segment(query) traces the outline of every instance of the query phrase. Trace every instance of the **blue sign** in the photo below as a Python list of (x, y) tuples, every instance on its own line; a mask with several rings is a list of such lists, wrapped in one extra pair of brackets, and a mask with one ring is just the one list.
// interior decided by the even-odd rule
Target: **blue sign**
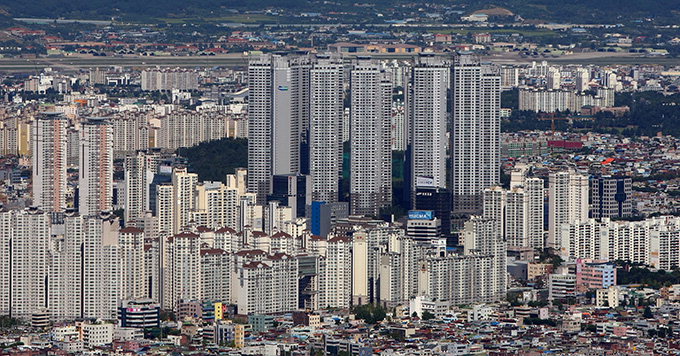
[(416, 210), (412, 210), (408, 212), (408, 219), (411, 220), (433, 220), (433, 211)]
[(288, 91), (288, 86), (279, 85), (278, 88), (279, 91)]

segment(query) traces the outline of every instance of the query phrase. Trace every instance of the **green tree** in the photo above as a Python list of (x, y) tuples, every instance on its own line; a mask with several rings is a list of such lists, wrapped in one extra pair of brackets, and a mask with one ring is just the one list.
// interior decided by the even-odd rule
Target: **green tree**
[(375, 324), (385, 319), (386, 315), (386, 310), (382, 306), (373, 304), (366, 304), (354, 308), (354, 312), (357, 319), (361, 319), (370, 324)]
[(435, 318), (435, 315), (428, 311), (424, 311), (423, 314), (423, 320), (430, 320)]

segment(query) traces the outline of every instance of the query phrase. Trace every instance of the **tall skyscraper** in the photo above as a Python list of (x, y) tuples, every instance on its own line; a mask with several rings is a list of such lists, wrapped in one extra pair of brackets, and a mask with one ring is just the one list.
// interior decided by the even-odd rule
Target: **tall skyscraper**
[(248, 149), (248, 190), (257, 194), (257, 204), (264, 204), (267, 196), (271, 191), (271, 178), (273, 174), (295, 174), (300, 172), (300, 143), (306, 140), (307, 128), (309, 121), (309, 56), (303, 55), (278, 53), (260, 56), (250, 61), (248, 69), (249, 86), (248, 127), (249, 144)]
[(447, 98), (450, 81), (450, 64), (439, 57), (432, 55), (421, 55), (412, 69), (408, 94), (408, 120), (411, 126), (410, 131), (411, 136), (410, 141), (411, 192), (413, 197), (417, 187), (446, 188), (446, 153), (447, 113)]
[(352, 214), (365, 215), (378, 215), (381, 208), (391, 205), (392, 196), (391, 171), (391, 147), (390, 135), (392, 90), (391, 75), (381, 68), (380, 62), (365, 58), (360, 58), (354, 64), (350, 75), (351, 107), (350, 114), (351, 118), (350, 147), (351, 151), (350, 166), (350, 210)]
[(342, 58), (328, 55), (318, 55), (310, 73), (309, 161), (309, 173), (312, 178), (312, 200), (333, 203), (338, 201), (338, 195), (340, 175), (342, 171), (342, 148), (343, 93), (343, 65)]
[(98, 215), (101, 211), (112, 211), (113, 186), (113, 143), (112, 126), (108, 121), (101, 118), (90, 118), (81, 126), (79, 182), (79, 215)]
[(66, 206), (66, 190), (67, 146), (67, 120), (61, 113), (43, 113), (34, 121), (32, 131), (33, 137), (32, 141), (33, 187), (33, 205), (46, 212), (63, 212)]
[(480, 213), (483, 205), (482, 194), (484, 189), (499, 184), (500, 178), (500, 77), (496, 68), (490, 65), (481, 64), (475, 57), (464, 55), (455, 58), (452, 77), (452, 123), (450, 151), (452, 164), (450, 189), (453, 195), (453, 213), (457, 215)]

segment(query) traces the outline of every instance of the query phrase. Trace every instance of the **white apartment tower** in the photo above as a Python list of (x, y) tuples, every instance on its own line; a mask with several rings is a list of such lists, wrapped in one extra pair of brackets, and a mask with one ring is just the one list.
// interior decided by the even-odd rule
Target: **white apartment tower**
[(415, 192), (418, 182), (426, 182), (427, 186), (446, 188), (447, 105), (447, 98), (450, 81), (450, 63), (432, 55), (421, 55), (412, 69), (410, 79), (410, 89), (408, 93), (408, 121), (411, 126), (410, 131), (410, 139), (411, 149), (410, 164), (412, 172), (411, 179), (411, 191)]
[(548, 71), (546, 78), (546, 88), (549, 89), (554, 89), (552, 90), (560, 89), (561, 83), (561, 74), (558, 68), (551, 67)]
[(309, 171), (312, 181), (312, 200), (332, 203), (338, 201), (338, 193), (340, 176), (342, 171), (342, 155), (343, 143), (342, 139), (343, 103), (344, 88), (343, 83), (343, 63), (342, 58), (330, 55), (317, 55), (316, 60), (310, 71), (309, 148)]
[(309, 57), (305, 55), (267, 54), (251, 60), (248, 67), (249, 93), (248, 118), (248, 190), (257, 194), (257, 204), (264, 204), (267, 194), (271, 193), (271, 179), (274, 174), (297, 174), (300, 170), (300, 143), (306, 139), (306, 130), (309, 120)]
[(585, 91), (589, 89), (590, 75), (590, 71), (586, 68), (577, 68), (574, 74), (575, 78), (574, 77), (575, 81), (576, 91), (581, 92)]
[(472, 214), (482, 212), (482, 193), (484, 189), (500, 183), (500, 77), (496, 68), (490, 65), (482, 64), (471, 56), (464, 55), (455, 58), (452, 77), (452, 106), (451, 159), (452, 164), (450, 189), (453, 194), (453, 214)]
[(173, 170), (172, 177), (172, 184), (173, 188), (172, 199), (172, 206), (173, 220), (172, 233), (179, 233), (186, 227), (191, 220), (192, 215), (195, 205), (195, 198), (196, 186), (198, 182), (198, 175), (195, 173), (189, 173), (185, 167), (178, 167)]
[(34, 121), (32, 129), (32, 151), (33, 177), (32, 181), (33, 187), (33, 205), (46, 212), (62, 212), (66, 206), (66, 197), (67, 139), (67, 120), (61, 113), (43, 113)]
[(79, 181), (79, 214), (84, 215), (98, 215), (101, 211), (112, 211), (113, 186), (113, 136), (111, 123), (101, 118), (90, 118), (81, 125)]
[(127, 227), (120, 230), (118, 239), (120, 268), (121, 274), (120, 278), (121, 284), (121, 297), (126, 300), (144, 298), (148, 296), (148, 291), (146, 274), (145, 269), (145, 242), (144, 244), (145, 235), (142, 229), (131, 227)]
[(334, 307), (339, 308), (348, 308), (350, 305), (350, 296), (352, 293), (352, 242), (350, 238), (344, 237), (331, 237), (327, 242), (327, 250), (325, 256), (320, 257), (319, 266), (318, 284), (319, 288), (318, 301), (318, 308)]
[(0, 213), (0, 313), (19, 318), (27, 318), (35, 311), (47, 307), (47, 284), (49, 269), (49, 263), (48, 248), (50, 235), (48, 214), (36, 208), (29, 208), (24, 210), (17, 210)]
[(502, 235), (498, 229), (498, 224), (495, 219), (477, 216), (472, 216), (470, 220), (466, 221), (463, 233), (464, 239), (464, 252), (466, 256), (474, 255), (491, 256), (491, 263), (482, 273), (491, 279), (490, 287), (490, 291), (493, 300), (501, 300), (505, 298), (507, 290), (507, 279), (506, 242)]
[(164, 280), (164, 291), (163, 302), (165, 308), (175, 308), (178, 302), (182, 300), (198, 300), (202, 299), (202, 290), (201, 257), (200, 250), (201, 240), (199, 235), (187, 232), (183, 232), (167, 238), (164, 254), (167, 258), (166, 270), (163, 276)]
[(139, 151), (132, 155), (126, 156), (124, 163), (125, 197), (125, 209), (124, 214), (126, 222), (143, 218), (150, 207), (150, 185), (154, 177), (156, 164), (154, 155), (150, 155), (143, 151)]
[(560, 236), (559, 232), (563, 224), (569, 224), (578, 221), (583, 221), (588, 218), (589, 210), (589, 177), (571, 170), (557, 172), (551, 173), (549, 177), (549, 210), (548, 215), (549, 223), (548, 230), (547, 247), (558, 248), (561, 246)]
[(364, 58), (360, 58), (354, 63), (350, 76), (351, 105), (350, 114), (351, 119), (350, 144), (351, 153), (350, 164), (350, 213), (360, 215), (378, 215), (380, 209), (391, 204), (392, 191), (391, 176), (391, 111), (392, 93), (391, 74), (382, 69), (379, 62)]

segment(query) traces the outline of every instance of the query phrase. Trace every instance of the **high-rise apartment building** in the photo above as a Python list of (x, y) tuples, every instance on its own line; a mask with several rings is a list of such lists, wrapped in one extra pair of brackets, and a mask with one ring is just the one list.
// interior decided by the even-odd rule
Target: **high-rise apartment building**
[(131, 227), (127, 227), (120, 230), (118, 238), (119, 257), (121, 276), (120, 274), (121, 287), (120, 294), (123, 299), (128, 300), (147, 297), (148, 293), (148, 282), (145, 271), (145, 235), (142, 229)]
[(194, 90), (198, 89), (198, 72), (192, 70), (177, 68), (170, 69), (166, 68), (162, 69), (157, 68), (153, 69), (148, 69), (141, 72), (141, 89), (147, 91), (154, 91), (158, 90), (167, 91), (174, 89), (185, 90)]
[(78, 207), (80, 215), (98, 215), (101, 211), (112, 211), (113, 187), (113, 137), (112, 126), (107, 120), (99, 118), (90, 118), (81, 125), (79, 181), (79, 202)]
[(350, 161), (350, 210), (352, 214), (365, 215), (378, 215), (380, 209), (390, 205), (392, 196), (391, 171), (391, 147), (390, 132), (392, 93), (391, 75), (382, 68), (379, 62), (365, 58), (359, 58), (353, 65), (350, 75), (350, 109), (351, 122), (350, 145), (351, 154)]
[(176, 234), (182, 232), (191, 220), (193, 211), (195, 207), (195, 203), (196, 186), (198, 182), (198, 175), (187, 171), (186, 167), (178, 167), (173, 170), (172, 179), (172, 185), (173, 189), (172, 198), (173, 227), (172, 232)]
[(498, 228), (498, 223), (492, 218), (473, 216), (465, 224), (463, 233), (464, 237), (464, 249), (465, 255), (472, 255), (477, 254), (491, 256), (491, 265), (484, 270), (490, 279), (489, 288), (490, 296), (495, 300), (500, 300), (505, 298), (507, 290), (507, 273), (506, 242)]
[(3, 314), (21, 318), (30, 317), (31, 313), (47, 307), (47, 286), (49, 267), (48, 247), (50, 235), (48, 214), (36, 208), (30, 208), (23, 210), (17, 210), (0, 213), (0, 274), (0, 310)]
[(413, 195), (419, 186), (446, 188), (447, 107), (448, 91), (450, 83), (450, 64), (441, 58), (433, 55), (421, 55), (412, 69), (410, 77), (410, 89), (408, 93), (408, 121), (410, 125), (410, 157), (411, 177), (410, 188)]
[(62, 212), (66, 206), (67, 178), (66, 174), (67, 162), (67, 119), (61, 113), (43, 113), (34, 120), (32, 131), (32, 151), (33, 177), (32, 181), (33, 189), (33, 205), (46, 212)]
[(317, 55), (316, 60), (310, 71), (309, 78), (310, 87), (309, 132), (309, 171), (312, 181), (312, 200), (333, 203), (338, 201), (339, 182), (342, 171), (342, 151), (343, 147), (342, 134), (343, 107), (344, 87), (343, 63), (342, 58), (329, 55)]
[(508, 65), (506, 66), (502, 66), (500, 71), (501, 75), (501, 85), (504, 90), (512, 89), (519, 85), (519, 68), (515, 66)]
[(578, 68), (574, 73), (575, 88), (577, 92), (581, 92), (585, 91), (589, 89), (590, 75), (590, 71), (586, 68)]
[(248, 190), (257, 194), (257, 202), (262, 205), (266, 200), (266, 195), (271, 192), (271, 177), (275, 174), (295, 174), (300, 172), (301, 153), (300, 146), (306, 139), (309, 120), (309, 73), (310, 63), (308, 55), (286, 54), (277, 53), (260, 56), (250, 61), (248, 68), (249, 94), (248, 119), (248, 135), (249, 139), (248, 152)]
[(546, 78), (546, 88), (555, 90), (560, 88), (561, 84), (561, 74), (558, 68), (551, 67), (548, 71)]
[(551, 173), (549, 177), (549, 204), (548, 219), (549, 223), (548, 230), (547, 247), (558, 248), (561, 244), (559, 232), (563, 224), (568, 224), (577, 221), (583, 221), (588, 218), (589, 208), (589, 179), (587, 175), (584, 175), (571, 170)]
[(157, 169), (159, 156), (158, 152), (153, 151), (149, 152), (143, 151), (139, 151), (134, 154), (125, 157), (124, 164), (125, 200), (124, 204), (125, 208), (124, 215), (126, 222), (131, 220), (143, 218), (150, 209), (150, 187)]
[(450, 189), (453, 195), (453, 213), (457, 215), (479, 213), (482, 209), (482, 193), (484, 189), (499, 184), (500, 178), (500, 77), (496, 68), (490, 65), (482, 64), (470, 55), (456, 57), (452, 74), (452, 102), (451, 157), (452, 166)]

